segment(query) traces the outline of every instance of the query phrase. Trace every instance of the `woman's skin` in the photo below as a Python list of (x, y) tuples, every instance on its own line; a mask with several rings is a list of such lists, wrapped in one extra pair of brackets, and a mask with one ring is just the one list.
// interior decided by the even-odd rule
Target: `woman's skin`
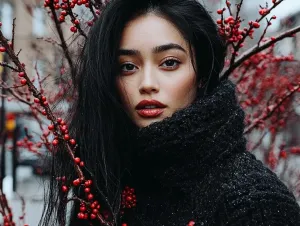
[[(196, 75), (192, 65), (188, 44), (174, 25), (167, 20), (163, 18), (150, 13), (139, 17), (128, 23), (123, 32), (119, 52), (119, 63), (121, 70), (120, 76), (118, 76), (117, 85), (122, 98), (123, 103), (127, 112), (135, 124), (139, 127), (144, 127), (154, 122), (159, 121), (172, 115), (176, 110), (187, 107), (195, 99), (197, 88), (196, 79)], [(145, 106), (140, 112), (135, 107), (143, 100), (157, 100), (166, 106), (164, 108), (145, 110)], [(160, 115), (155, 116), (152, 114), (159, 111)]]

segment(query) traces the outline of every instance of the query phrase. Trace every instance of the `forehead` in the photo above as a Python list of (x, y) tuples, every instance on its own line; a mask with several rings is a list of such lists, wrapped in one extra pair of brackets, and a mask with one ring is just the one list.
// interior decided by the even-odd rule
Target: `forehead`
[(125, 26), (122, 36), (120, 46), (121, 48), (140, 49), (140, 50), (155, 47), (153, 46), (163, 45), (170, 42), (175, 43), (187, 48), (187, 44), (183, 37), (176, 27), (172, 23), (165, 19), (156, 15), (152, 14), (147, 14), (138, 17), (131, 21)]

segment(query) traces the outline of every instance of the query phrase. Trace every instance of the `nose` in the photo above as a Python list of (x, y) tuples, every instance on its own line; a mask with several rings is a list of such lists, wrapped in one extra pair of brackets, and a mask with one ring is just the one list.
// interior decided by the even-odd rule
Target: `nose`
[(139, 92), (142, 94), (146, 94), (155, 93), (159, 92), (159, 83), (153, 71), (149, 68), (145, 70), (144, 71), (141, 76), (141, 80), (139, 88)]

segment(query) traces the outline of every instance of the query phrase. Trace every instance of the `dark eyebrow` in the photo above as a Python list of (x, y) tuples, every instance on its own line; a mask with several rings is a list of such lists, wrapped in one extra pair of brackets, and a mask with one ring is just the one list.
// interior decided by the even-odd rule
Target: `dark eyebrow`
[(184, 48), (177, 44), (173, 43), (169, 43), (169, 44), (162, 45), (160, 46), (154, 47), (152, 51), (154, 52), (152, 53), (160, 53), (171, 49), (175, 49), (180, 50), (186, 53), (186, 50)]
[[(152, 50), (152, 52), (156, 54), (159, 53), (169, 50), (174, 49), (180, 50), (186, 53), (186, 50), (184, 48), (177, 44), (173, 43), (169, 43), (169, 44), (162, 45), (154, 47)], [(140, 51), (132, 49), (119, 49), (118, 54), (119, 56), (123, 55), (128, 56), (133, 56), (140, 55)]]

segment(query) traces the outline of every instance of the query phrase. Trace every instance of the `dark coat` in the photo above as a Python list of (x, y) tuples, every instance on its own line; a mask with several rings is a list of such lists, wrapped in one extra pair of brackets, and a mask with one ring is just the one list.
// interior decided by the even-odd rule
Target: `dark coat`
[(178, 111), (171, 117), (139, 130), (137, 134), (136, 148), (134, 149), (132, 165), (122, 181), (124, 185), (133, 187), (137, 201), (133, 208), (124, 208), (122, 221), (129, 226), (171, 226), (202, 225), (206, 226), (215, 225), (239, 225), (243, 226), (268, 225), (273, 226), (278, 225), (300, 226), (300, 209), (293, 195), (274, 173), (267, 168), (250, 153), (246, 151), (246, 140), (243, 135), (244, 127), (244, 112), (237, 103), (234, 86), (230, 81), (224, 81), (210, 96), (200, 97), (188, 108)]

